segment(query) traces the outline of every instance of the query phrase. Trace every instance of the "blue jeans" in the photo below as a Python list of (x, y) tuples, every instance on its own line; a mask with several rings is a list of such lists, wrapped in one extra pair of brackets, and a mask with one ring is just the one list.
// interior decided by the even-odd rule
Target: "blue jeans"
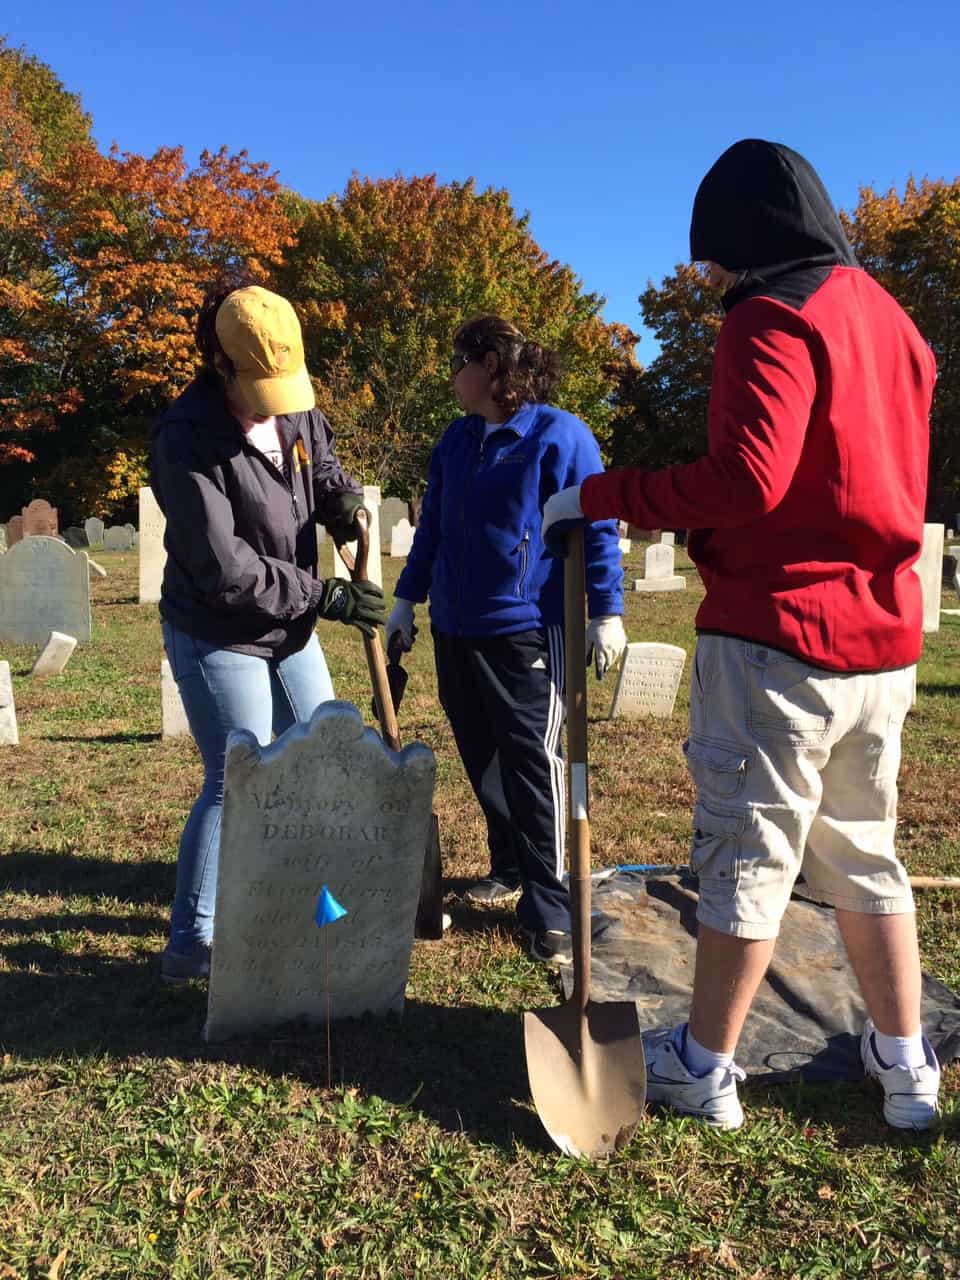
[(169, 950), (186, 956), (212, 941), (223, 796), (224, 769), (227, 734), (233, 729), (248, 729), (263, 746), (295, 723), (307, 721), (319, 703), (334, 698), (333, 684), (315, 632), (303, 649), (277, 661), (218, 648), (164, 622), (162, 626), (165, 649), (205, 771), (203, 788), (189, 815), (179, 846), (175, 899), (172, 911)]

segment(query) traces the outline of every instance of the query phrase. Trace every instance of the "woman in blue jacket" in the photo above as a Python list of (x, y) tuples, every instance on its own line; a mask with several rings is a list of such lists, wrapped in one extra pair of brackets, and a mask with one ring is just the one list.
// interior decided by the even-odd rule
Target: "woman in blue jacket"
[[(397, 584), (395, 605), (387, 624), (387, 641), (398, 631), (403, 648), (413, 647), (415, 605), (429, 598), (440, 700), (452, 726), (461, 758), (487, 822), (491, 871), (465, 895), (474, 902), (491, 903), (519, 898), (517, 913), (535, 959), (557, 964), (570, 960), (569, 899), (564, 882), (565, 786), (560, 744), (564, 680), (562, 563), (545, 552), (540, 533), (542, 505), (552, 494), (602, 468), (598, 446), (586, 425), (573, 415), (545, 403), (559, 378), (559, 360), (498, 316), (481, 316), (462, 326), (456, 334), (450, 368), (453, 391), (465, 414), (450, 425), (433, 451), (420, 520), (408, 560)], [(615, 662), (627, 641), (622, 627), (622, 577), (616, 523), (609, 521), (588, 526), (586, 537), (587, 586), (590, 621), (587, 638), (600, 677)]]

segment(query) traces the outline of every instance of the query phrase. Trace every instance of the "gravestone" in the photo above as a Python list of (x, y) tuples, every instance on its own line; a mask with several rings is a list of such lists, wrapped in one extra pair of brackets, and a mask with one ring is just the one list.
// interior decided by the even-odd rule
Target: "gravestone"
[(0, 523), (0, 553), (5, 552), (7, 548), (7, 541), (6, 524), (1, 522)]
[(686, 655), (682, 647), (668, 644), (651, 642), (628, 643), (619, 672), (609, 715), (610, 719), (638, 719), (648, 716), (669, 717), (673, 712)]
[(618, 545), (621, 556), (629, 554), (632, 548), (632, 542), (630, 539), (622, 537), (618, 539)]
[[(383, 583), (380, 550), (380, 526), (379, 522), (380, 486), (363, 486), (364, 505), (370, 514), (369, 533), (369, 543), (368, 579), (382, 588)], [(334, 543), (333, 564), (333, 575), (350, 580), (350, 574)], [(345, 544), (352, 555), (356, 553), (356, 542)]]
[(166, 558), (164, 539), (166, 520), (150, 487), (140, 487), (139, 495), (139, 603), (157, 603), (161, 597), (161, 588)]
[(163, 738), (189, 736), (191, 732), (179, 690), (173, 675), (168, 659), (164, 658), (161, 662), (161, 721)]
[(674, 546), (675, 544), (675, 531), (663, 531), (660, 538), (660, 542), (665, 545)]
[(19, 741), (10, 670), (8, 661), (0, 661), (0, 745), (17, 745)]
[(88, 543), (91, 547), (102, 544), (104, 538), (105, 528), (104, 523), (101, 519), (94, 517), (90, 517), (84, 521), (84, 529), (88, 539)]
[(650, 545), (645, 552), (644, 569), (645, 577), (634, 581), (634, 591), (664, 591), (685, 589), (685, 578), (674, 573), (675, 553), (674, 546), (658, 542)]
[(391, 496), (386, 498), (381, 505), (380, 512), (380, 524), (381, 550), (386, 553), (390, 551), (392, 528), (401, 521), (408, 519), (409, 513), (408, 504), (399, 498)]
[(109, 526), (104, 531), (103, 543), (105, 551), (128, 551), (134, 547), (134, 531), (132, 526), (128, 524), (121, 526)]
[[(420, 742), (393, 753), (350, 704), (332, 701), (320, 704), (307, 724), (295, 725), (270, 746), (261, 747), (248, 732), (232, 732), (228, 739), (214, 938), (205, 1039), (266, 1032), (286, 1022), (326, 1023), (329, 992), (331, 1020), (402, 1011), (431, 812), (435, 770), (434, 754)], [(349, 914), (322, 929), (314, 919), (324, 885)]]
[(35, 499), (22, 509), (22, 526), (23, 536), (39, 536), (58, 537), (58, 527), (57, 510), (50, 505), (45, 499)]
[(931, 523), (923, 525), (923, 540), (921, 554), (914, 568), (921, 582), (923, 606), (923, 618), (922, 629), (925, 634), (939, 631), (940, 619), (942, 562), (944, 541), (944, 525)]
[(415, 530), (407, 519), (403, 518), (395, 524), (391, 532), (390, 551), (391, 558), (400, 558), (408, 556), (412, 546)]
[(22, 516), (17, 515), (12, 517), (7, 524), (7, 543), (8, 549), (23, 539), (23, 520)]
[(41, 536), (31, 536), (20, 541), (0, 559), (0, 643), (44, 645), (52, 631), (58, 631), (74, 637), (81, 643), (91, 639), (91, 619), (88, 558), (83, 551), (72, 551), (62, 540)]
[(89, 540), (84, 529), (78, 526), (69, 526), (63, 532), (62, 537), (64, 542), (74, 550), (83, 549), (89, 547)]
[(72, 636), (54, 630), (50, 635), (45, 646), (32, 667), (30, 675), (36, 678), (44, 678), (60, 674), (65, 667), (77, 644), (77, 640)]

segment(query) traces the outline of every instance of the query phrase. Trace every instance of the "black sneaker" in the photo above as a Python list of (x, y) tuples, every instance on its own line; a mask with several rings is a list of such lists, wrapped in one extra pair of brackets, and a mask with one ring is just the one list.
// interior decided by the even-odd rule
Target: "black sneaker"
[(168, 985), (183, 985), (191, 980), (209, 978), (210, 968), (211, 949), (209, 945), (201, 945), (193, 954), (187, 955), (173, 952), (167, 947), (161, 955), (161, 981)]
[(529, 955), (544, 964), (563, 965), (572, 963), (572, 937), (570, 932), (555, 930), (542, 930), (527, 934)]
[(511, 882), (492, 876), (488, 876), (475, 883), (466, 890), (464, 896), (467, 901), (482, 905), (491, 905), (505, 903), (520, 897), (521, 889), (519, 883)]

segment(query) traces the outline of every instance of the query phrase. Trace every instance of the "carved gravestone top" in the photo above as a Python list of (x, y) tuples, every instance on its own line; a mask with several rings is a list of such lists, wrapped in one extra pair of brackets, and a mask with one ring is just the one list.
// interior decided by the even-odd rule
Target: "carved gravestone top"
[(681, 647), (663, 643), (641, 642), (628, 644), (619, 673), (610, 712), (610, 718), (637, 719), (647, 716), (670, 716), (673, 711), (686, 656), (685, 650)]
[(7, 541), (8, 549), (23, 539), (23, 518), (19, 515), (11, 517), (7, 524)]
[(32, 535), (15, 544), (0, 560), (0, 640), (6, 643), (44, 645), (52, 631), (64, 632), (80, 642), (88, 642), (91, 637), (91, 614), (89, 588), (89, 562), (84, 551), (74, 551), (58, 538)]
[(645, 552), (645, 563), (644, 572), (647, 579), (667, 578), (673, 575), (674, 571), (675, 553), (673, 547), (668, 544), (660, 542), (650, 545)]
[(22, 509), (22, 526), (23, 536), (43, 536), (56, 537), (58, 533), (58, 514), (56, 509), (52, 507), (50, 503), (42, 499), (35, 499)]
[[(272, 745), (262, 748), (248, 732), (231, 732), (227, 750), (221, 842), (206, 1039), (262, 1033), (288, 1021), (326, 1022), (328, 989), (332, 1020), (402, 1011), (431, 812), (435, 769), (433, 753), (419, 742), (393, 753), (350, 704), (333, 701), (319, 705), (309, 723), (294, 726)], [(348, 912), (342, 920), (321, 930), (314, 917), (323, 886)]]

